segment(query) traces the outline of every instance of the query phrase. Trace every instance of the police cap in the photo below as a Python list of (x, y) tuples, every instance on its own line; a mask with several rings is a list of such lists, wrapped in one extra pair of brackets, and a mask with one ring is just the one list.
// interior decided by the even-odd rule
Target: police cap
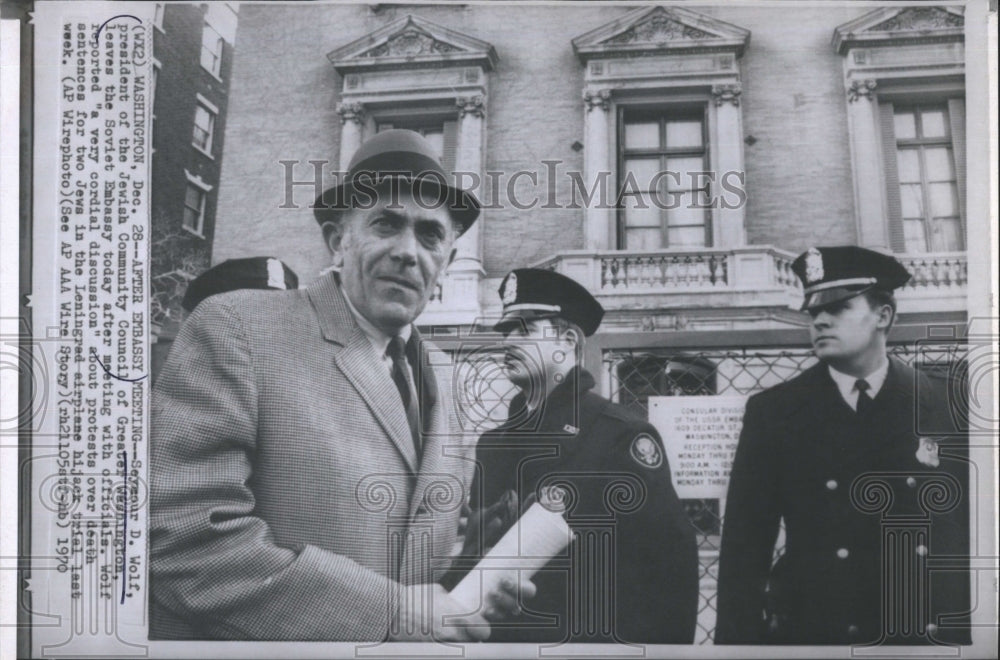
[(857, 246), (837, 246), (833, 247), (814, 247), (799, 255), (792, 265), (792, 269), (802, 282), (804, 289), (803, 310), (813, 310), (852, 298), (873, 289), (891, 291), (905, 284), (911, 276), (904, 266), (893, 256)]
[(203, 299), (216, 294), (241, 289), (294, 289), (298, 287), (298, 276), (278, 258), (258, 257), (232, 259), (222, 262), (207, 270), (190, 282), (182, 302), (182, 307), (190, 313)]
[(573, 279), (550, 270), (524, 268), (512, 270), (502, 281), (499, 291), (503, 305), (503, 317), (493, 328), (502, 332), (517, 325), (523, 320), (542, 318), (560, 317), (579, 326), (586, 336), (592, 335), (600, 325), (605, 310), (589, 291)]

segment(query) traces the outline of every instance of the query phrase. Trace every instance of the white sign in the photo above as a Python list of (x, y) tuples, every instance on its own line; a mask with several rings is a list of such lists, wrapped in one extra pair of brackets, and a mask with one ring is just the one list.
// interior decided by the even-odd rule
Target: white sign
[(719, 396), (662, 396), (649, 398), (649, 420), (656, 428), (662, 437), (678, 497), (684, 499), (708, 498), (713, 499), (724, 499), (741, 428), (746, 399), (745, 395), (723, 395)]

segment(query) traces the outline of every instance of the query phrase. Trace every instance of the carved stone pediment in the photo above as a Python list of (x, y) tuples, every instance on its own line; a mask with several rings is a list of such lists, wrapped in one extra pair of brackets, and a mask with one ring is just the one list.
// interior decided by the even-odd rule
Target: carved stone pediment
[(951, 41), (962, 41), (964, 37), (964, 8), (947, 6), (910, 6), (906, 7), (883, 7), (867, 13), (835, 29), (833, 43), (838, 53), (845, 54), (849, 48), (870, 47), (923, 43), (937, 43)]
[(370, 70), (426, 67), (479, 65), (486, 71), (492, 70), (497, 60), (495, 49), (489, 43), (449, 29), (413, 15), (407, 15), (363, 37), (330, 52), (327, 57), (341, 74)]
[(590, 59), (628, 55), (659, 55), (678, 52), (731, 50), (739, 58), (749, 41), (750, 31), (683, 7), (644, 7), (633, 11), (616, 20), (577, 37), (572, 42), (577, 55), (585, 62)]

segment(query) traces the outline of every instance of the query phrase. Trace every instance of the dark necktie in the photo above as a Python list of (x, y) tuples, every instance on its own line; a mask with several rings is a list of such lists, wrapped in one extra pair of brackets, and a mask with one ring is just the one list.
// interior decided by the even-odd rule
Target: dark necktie
[(392, 377), (400, 395), (410, 429), (415, 449), (419, 455), (421, 448), (419, 413), (418, 406), (413, 394), (415, 391), (410, 370), (405, 353), (405, 341), (398, 335), (390, 340), (386, 353), (392, 360)]
[(858, 391), (858, 397), (856, 409), (857, 414), (860, 415), (867, 413), (873, 405), (873, 399), (868, 393), (870, 386), (868, 382), (862, 378), (856, 381), (856, 387)]

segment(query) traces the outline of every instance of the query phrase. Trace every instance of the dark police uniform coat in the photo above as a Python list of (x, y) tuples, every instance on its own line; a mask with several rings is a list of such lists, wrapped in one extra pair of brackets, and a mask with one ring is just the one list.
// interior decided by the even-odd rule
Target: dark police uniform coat
[(698, 596), (698, 559), (694, 532), (676, 495), (661, 442), (654, 428), (631, 412), (589, 391), (595, 382), (587, 371), (574, 370), (533, 414), (525, 415), (523, 393), (513, 400), (509, 422), (483, 435), (477, 447), (478, 472), (472, 488), (473, 505), (494, 503), (507, 489), (515, 489), (522, 503), (541, 486), (560, 485), (571, 495), (566, 517), (575, 535), (566, 556), (555, 558), (533, 578), (538, 594), (523, 603), (525, 614), (507, 623), (494, 624), (490, 641), (551, 642), (572, 641), (670, 643), (692, 643), (694, 634)]
[[(925, 376), (891, 358), (887, 377), (868, 412), (860, 416), (843, 400), (825, 364), (818, 364), (795, 379), (749, 398), (730, 481), (721, 548), (716, 643), (783, 643), (824, 644), (970, 642), (964, 614), (969, 608), (968, 541), (969, 489), (966, 437), (953, 433), (945, 382)], [(772, 569), (773, 549), (781, 518), (785, 519), (786, 541), (784, 554)], [(937, 441), (939, 464), (934, 467), (928, 437)]]

